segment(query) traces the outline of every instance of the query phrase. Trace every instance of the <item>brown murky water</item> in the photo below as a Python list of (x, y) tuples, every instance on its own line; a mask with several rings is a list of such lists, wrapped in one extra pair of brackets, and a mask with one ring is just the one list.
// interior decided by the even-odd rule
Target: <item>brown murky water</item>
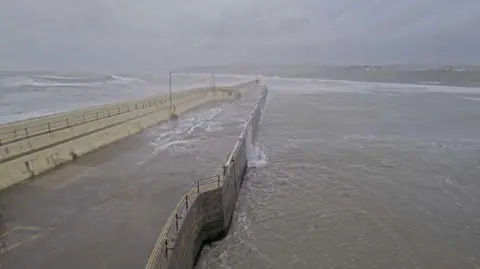
[(226, 238), (205, 248), (198, 264), (198, 268), (444, 268), (480, 268), (480, 90), (476, 89), (398, 85), (380, 85), (340, 82), (325, 82), (271, 79), (269, 83), (269, 100), (259, 132), (259, 140), (246, 181), (240, 194), (232, 229)]

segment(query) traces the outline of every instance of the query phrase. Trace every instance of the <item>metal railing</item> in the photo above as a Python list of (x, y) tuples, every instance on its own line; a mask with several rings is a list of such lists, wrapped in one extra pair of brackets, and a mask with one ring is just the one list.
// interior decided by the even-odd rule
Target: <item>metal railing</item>
[[(187, 92), (181, 92), (179, 93), (175, 93), (170, 97), (166, 96), (156, 97), (152, 97), (151, 99), (139, 101), (134, 104), (122, 104), (106, 110), (100, 110), (100, 108), (96, 111), (86, 111), (79, 115), (71, 117), (65, 116), (67, 117), (61, 119), (45, 122), (38, 124), (30, 125), (5, 132), (0, 133), (0, 146), (1, 146), (38, 136), (47, 134), (96, 121), (117, 116), (139, 110), (169, 103), (169, 99), (177, 100), (187, 95)], [(238, 84), (231, 87), (234, 91), (248, 86), (256, 82), (257, 81), (250, 81)], [(209, 88), (199, 88), (205, 90)]]
[(79, 115), (51, 121), (34, 125), (31, 125), (6, 132), (0, 134), (0, 146), (37, 136), (38, 136), (54, 132), (80, 125), (112, 117), (155, 106), (157, 106), (166, 102), (163, 97), (158, 99), (150, 99), (147, 103), (146, 101), (133, 104), (125, 104), (107, 110), (99, 111), (87, 111)]
[[(190, 207), (198, 196), (203, 192), (222, 187), (224, 183), (231, 178), (230, 173), (236, 171), (235, 164), (237, 158), (240, 152), (245, 152), (245, 148), (240, 147), (246, 146), (249, 138), (254, 139), (254, 134), (247, 135), (249, 131), (255, 134), (261, 112), (264, 106), (268, 92), (265, 86), (260, 97), (255, 106), (242, 132), (239, 137), (237, 142), (233, 149), (226, 159), (226, 162), (217, 171), (213, 176), (200, 179), (193, 182), (174, 209), (166, 223), (158, 239), (145, 269), (150, 269), (157, 268), (167, 261), (170, 252), (174, 250), (174, 244), (183, 221)], [(246, 83), (244, 87), (252, 84), (252, 82)], [(254, 81), (253, 83), (259, 83)]]
[(221, 187), (223, 183), (223, 179), (219, 172), (216, 175), (198, 180), (191, 184), (187, 191), (180, 200), (167, 221), (161, 234), (159, 237), (155, 246), (155, 251), (150, 258), (147, 268), (157, 268), (159, 264), (165, 262), (169, 255), (169, 252), (173, 250), (175, 241), (180, 230), (185, 216), (192, 205), (200, 194), (207, 190)]

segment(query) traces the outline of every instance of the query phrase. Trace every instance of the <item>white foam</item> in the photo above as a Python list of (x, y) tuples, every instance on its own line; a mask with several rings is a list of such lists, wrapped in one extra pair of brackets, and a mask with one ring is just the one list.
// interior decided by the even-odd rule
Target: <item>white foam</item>
[(110, 76), (115, 80), (112, 82), (129, 83), (137, 83), (143, 84), (147, 83), (143, 80), (138, 78), (123, 76), (112, 75), (114, 76)]
[(26, 87), (40, 87), (44, 88), (49, 87), (78, 87), (85, 86), (83, 87), (101, 85), (101, 82), (75, 82), (69, 83), (54, 81), (44, 80), (36, 76), (19, 76), (15, 77), (7, 78), (0, 80), (0, 86), (7, 88)]
[(470, 100), (478, 102), (480, 102), (480, 97), (457, 97), (463, 99)]
[(254, 145), (250, 145), (251, 149), (247, 151), (248, 153), (248, 166), (251, 167), (258, 168), (265, 167), (268, 163), (267, 155), (258, 142)]
[(63, 111), (54, 111), (47, 109), (43, 109), (41, 110), (36, 111), (21, 113), (22, 114), (8, 115), (4, 116), (0, 115), (0, 124), (5, 124), (11, 122), (19, 121), (27, 119), (45, 116), (50, 115), (61, 112)]
[(106, 77), (82, 77), (60, 76), (38, 75), (30, 75), (28, 76), (19, 76), (0, 79), (0, 86), (7, 88), (24, 87), (40, 87), (44, 88), (51, 87), (97, 87), (106, 84), (145, 84), (146, 82), (140, 79), (131, 77), (117, 76), (116, 75), (110, 76), (111, 80)]
[(62, 80), (71, 80), (86, 79), (86, 77), (70, 76), (60, 76), (42, 75), (36, 75), (32, 76), (35, 77), (45, 79)]
[(36, 82), (34, 80), (27, 76), (15, 76), (17, 77), (12, 77), (0, 79), (0, 86), (8, 88), (9, 87), (19, 87), (23, 86), (34, 85)]
[(480, 87), (464, 87), (446, 86), (426, 84), (409, 84), (387, 83), (355, 82), (357, 81), (336, 80), (314, 79), (295, 78), (265, 77), (266, 82), (273, 91), (285, 91), (299, 93), (337, 92), (351, 92), (355, 93), (360, 92), (383, 92), (381, 91), (388, 92), (394, 91), (408, 93), (408, 92), (443, 93), (475, 93), (480, 94)]
[(246, 150), (248, 166), (251, 167), (259, 168), (260, 167), (264, 167), (267, 163), (267, 158), (265, 153), (260, 146), (258, 142), (254, 143), (252, 135), (252, 128), (250, 124), (247, 129), (246, 138), (247, 142), (246, 143)]
[[(177, 123), (171, 123), (176, 125), (176, 127), (169, 125), (165, 125), (173, 129), (159, 133), (155, 132), (151, 134), (157, 137), (150, 144), (154, 149), (151, 156), (142, 161), (137, 164), (141, 165), (161, 152), (172, 147), (172, 146), (184, 144), (190, 144), (201, 140), (198, 137), (194, 138), (186, 138), (191, 134), (198, 128), (204, 127), (205, 131), (210, 132), (206, 129), (211, 128), (212, 122), (210, 121), (223, 111), (221, 108), (213, 108), (203, 113), (187, 118), (181, 120)], [(184, 148), (179, 150), (185, 150)]]
[(154, 152), (152, 153), (157, 154), (162, 151), (163, 151), (168, 148), (174, 145), (182, 144), (186, 144), (193, 143), (198, 141), (198, 139), (191, 139), (187, 140), (180, 140), (170, 141), (159, 146), (155, 148)]

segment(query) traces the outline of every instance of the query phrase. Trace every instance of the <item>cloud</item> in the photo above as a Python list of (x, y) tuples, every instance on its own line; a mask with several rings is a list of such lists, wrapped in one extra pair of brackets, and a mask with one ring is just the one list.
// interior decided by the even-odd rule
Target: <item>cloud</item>
[(480, 62), (480, 55), (475, 51), (480, 42), (476, 29), (480, 22), (480, 0), (453, 1), (449, 0), (365, 0), (361, 1), (341, 0), (187, 0), (180, 1), (148, 0), (137, 1), (130, 0), (2, 0), (0, 7), (0, 69), (20, 68), (25, 69), (107, 69), (148, 70), (187, 65), (256, 61), (273, 62), (315, 62), (348, 63), (430, 62), (468, 64)]

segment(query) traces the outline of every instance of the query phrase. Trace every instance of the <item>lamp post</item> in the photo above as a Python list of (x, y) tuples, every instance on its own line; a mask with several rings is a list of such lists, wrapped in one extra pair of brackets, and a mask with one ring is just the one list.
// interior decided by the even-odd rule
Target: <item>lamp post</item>
[(172, 72), (169, 72), (169, 107), (171, 113), (172, 110)]
[(211, 74), (212, 81), (213, 87), (212, 91), (213, 90), (215, 90), (216, 86), (216, 82), (215, 75), (213, 74)]
[(172, 95), (172, 73), (174, 72), (169, 72), (169, 109), (170, 119), (173, 120), (177, 120), (178, 118), (178, 117), (174, 111), (173, 112)]

